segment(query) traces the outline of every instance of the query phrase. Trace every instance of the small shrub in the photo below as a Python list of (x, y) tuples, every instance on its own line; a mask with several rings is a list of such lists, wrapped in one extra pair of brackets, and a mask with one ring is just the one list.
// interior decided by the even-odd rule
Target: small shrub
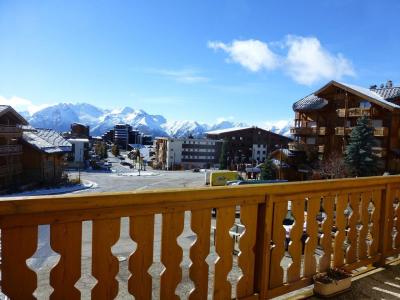
[(346, 278), (351, 277), (351, 273), (350, 273), (345, 270), (339, 268), (335, 268), (331, 269), (330, 267), (326, 273), (322, 273), (315, 275), (314, 280), (325, 284), (335, 282)]

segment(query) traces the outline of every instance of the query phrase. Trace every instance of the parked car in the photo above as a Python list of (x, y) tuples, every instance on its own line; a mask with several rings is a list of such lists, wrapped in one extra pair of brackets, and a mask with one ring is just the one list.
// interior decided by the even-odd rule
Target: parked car
[(194, 167), (193, 172), (200, 172), (200, 169), (199, 168), (195, 168)]
[(134, 166), (130, 163), (125, 161), (121, 161), (120, 164), (124, 166), (129, 166), (131, 168)]

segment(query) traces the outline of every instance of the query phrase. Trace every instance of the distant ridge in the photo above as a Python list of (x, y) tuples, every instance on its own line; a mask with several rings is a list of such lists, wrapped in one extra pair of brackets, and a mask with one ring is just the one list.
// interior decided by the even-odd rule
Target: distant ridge
[[(198, 121), (177, 121), (169, 122), (161, 115), (152, 115), (142, 110), (125, 107), (121, 109), (108, 110), (99, 108), (93, 105), (85, 103), (79, 103), (75, 104), (69, 103), (61, 103), (50, 106), (38, 111), (30, 116), (26, 111), (21, 112), (33, 127), (50, 128), (59, 131), (66, 131), (70, 130), (70, 124), (76, 122), (83, 123), (90, 126), (92, 136), (100, 135), (112, 128), (116, 123), (126, 123), (148, 135), (156, 136), (185, 137), (190, 135), (197, 137), (203, 136), (205, 132), (236, 127), (244, 127), (249, 126), (244, 123), (228, 121), (222, 121), (212, 125), (196, 122)], [(275, 123), (268, 123), (264, 126), (258, 126), (277, 133), (288, 136), (290, 135), (290, 121), (282, 121)]]

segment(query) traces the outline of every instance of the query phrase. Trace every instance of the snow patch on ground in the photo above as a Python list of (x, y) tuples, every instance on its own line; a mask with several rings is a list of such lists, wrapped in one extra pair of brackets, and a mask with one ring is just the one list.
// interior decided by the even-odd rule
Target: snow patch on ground
[[(114, 176), (127, 176), (125, 177), (139, 176), (139, 172), (131, 172), (127, 173), (118, 173), (112, 175)], [(160, 173), (145, 171), (141, 171), (140, 174), (140, 176), (156, 176), (160, 175)]]
[(91, 188), (96, 188), (97, 184), (91, 181), (85, 180), (80, 184), (69, 186), (46, 189), (47, 188), (33, 190), (2, 196), (3, 197), (8, 197), (27, 196), (51, 195), (70, 193)]

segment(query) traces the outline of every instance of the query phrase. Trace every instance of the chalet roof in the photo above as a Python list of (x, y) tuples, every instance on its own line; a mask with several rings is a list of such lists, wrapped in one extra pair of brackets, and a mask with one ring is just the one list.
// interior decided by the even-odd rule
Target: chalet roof
[(216, 135), (231, 132), (242, 130), (254, 128), (256, 127), (249, 126), (247, 127), (236, 127), (223, 129), (210, 131), (206, 132), (206, 134), (211, 134)]
[(21, 116), (18, 112), (14, 110), (11, 106), (7, 105), (0, 105), (0, 117), (5, 114), (9, 112), (13, 114), (19, 121), (20, 123), (20, 125), (28, 125), (28, 123), (25, 119), (25, 118)]
[(379, 93), (369, 89), (355, 85), (343, 83), (335, 81), (331, 81), (313, 94), (317, 95), (317, 96), (323, 92), (329, 87), (333, 85), (342, 89), (365, 99), (390, 110), (400, 109), (400, 106), (385, 99), (383, 95), (387, 94), (386, 93), (383, 87)]
[(400, 87), (390, 87), (371, 89), (366, 88), (354, 85), (335, 81), (331, 81), (325, 85), (314, 93), (307, 96), (301, 99), (293, 104), (293, 110), (298, 111), (305, 111), (318, 110), (324, 107), (328, 104), (328, 101), (321, 96), (326, 89), (333, 85), (365, 99), (390, 110), (400, 109), (400, 106), (390, 101), (396, 98), (400, 97)]
[(72, 145), (59, 134), (55, 131), (50, 129), (37, 129), (33, 131), (23, 132), (23, 139), (24, 141), (40, 151), (50, 154), (53, 153), (60, 153), (67, 152), (71, 151)]
[(313, 94), (311, 94), (299, 100), (293, 104), (293, 110), (296, 111), (309, 111), (322, 109), (324, 107), (329, 103), (326, 99), (318, 97)]

